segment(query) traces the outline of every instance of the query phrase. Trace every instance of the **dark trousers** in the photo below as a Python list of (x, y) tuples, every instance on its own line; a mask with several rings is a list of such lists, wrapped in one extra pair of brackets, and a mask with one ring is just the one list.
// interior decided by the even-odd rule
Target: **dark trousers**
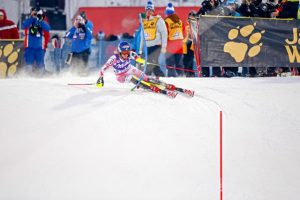
[(33, 74), (32, 73), (38, 76), (40, 76), (44, 75), (45, 71), (45, 65), (44, 60), (45, 54), (45, 50), (41, 49), (26, 48), (24, 54), (25, 61), (26, 65), (24, 67), (25, 72), (29, 74)]
[(182, 59), (182, 54), (174, 54), (166, 53), (166, 63), (168, 67), (168, 77), (175, 77), (179, 76), (183, 74), (183, 71), (175, 68), (182, 68), (182, 63), (181, 65)]
[[(212, 74), (213, 78), (215, 76), (220, 77), (221, 75), (221, 67), (212, 67)], [(208, 67), (202, 67), (201, 70), (202, 72), (202, 76), (205, 77), (210, 77), (210, 68)]]
[(237, 75), (238, 69), (238, 67), (226, 67), (224, 68), (225, 72), (229, 71), (235, 73), (233, 74)]
[(252, 77), (256, 76), (257, 72), (255, 67), (249, 67), (249, 75)]
[(183, 62), (184, 68), (188, 70), (189, 71), (185, 71), (186, 78), (187, 77), (195, 77), (195, 73), (189, 70), (193, 70), (194, 62), (194, 51), (190, 50), (192, 43), (191, 41), (187, 43), (187, 52), (188, 53), (184, 54), (183, 58)]
[(156, 46), (148, 47), (147, 46), (148, 59), (147, 61), (152, 64), (147, 64), (146, 74), (151, 76), (153, 74), (158, 77), (164, 77), (164, 75), (160, 68), (158, 61), (159, 56), (161, 51), (161, 46), (157, 45)]
[(35, 66), (35, 67), (40, 69), (43, 68), (44, 70), (45, 66), (44, 59), (45, 54), (45, 50), (41, 49), (26, 48), (25, 51), (24, 56), (26, 65), (31, 65), (32, 68), (34, 64)]
[(72, 71), (79, 72), (84, 72), (86, 69), (88, 65), (89, 56), (90, 54), (90, 50), (88, 49), (85, 50), (79, 53), (75, 52), (73, 52), (71, 64), (71, 67)]
[(62, 67), (62, 57), (61, 48), (54, 48), (53, 55), (53, 60), (55, 67), (55, 72), (58, 73), (59, 73)]

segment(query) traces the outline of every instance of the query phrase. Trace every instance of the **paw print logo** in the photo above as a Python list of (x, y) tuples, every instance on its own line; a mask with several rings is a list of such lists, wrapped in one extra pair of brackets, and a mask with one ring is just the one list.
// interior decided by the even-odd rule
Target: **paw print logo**
[[(228, 35), (228, 39), (231, 40), (224, 45), (224, 52), (229, 53), (235, 60), (238, 63), (242, 62), (245, 58), (247, 54), (249, 58), (254, 57), (260, 53), (263, 43), (260, 42), (262, 37), (262, 35), (265, 31), (264, 30), (260, 32), (254, 32), (256, 24), (255, 22), (253, 25), (248, 25), (241, 28), (239, 27), (233, 29), (229, 31)], [(240, 36), (244, 37), (242, 38), (247, 38), (248, 43), (239, 42), (232, 41), (236, 39)]]
[(14, 42), (7, 44), (4, 46), (0, 46), (0, 78), (5, 78), (6, 76), (11, 77), (16, 73), (18, 62), (18, 58), (20, 50), (21, 49), (14, 50)]

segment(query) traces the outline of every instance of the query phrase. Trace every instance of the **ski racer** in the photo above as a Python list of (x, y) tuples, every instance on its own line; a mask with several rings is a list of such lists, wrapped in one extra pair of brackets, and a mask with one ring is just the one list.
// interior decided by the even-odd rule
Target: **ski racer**
[[(99, 77), (95, 85), (100, 88), (104, 86), (104, 72), (108, 69), (112, 67), (114, 72), (116, 76), (117, 81), (121, 83), (129, 83), (131, 82), (135, 84), (141, 83), (140, 86), (146, 89), (150, 89), (152, 91), (156, 93), (161, 93), (169, 96), (173, 98), (176, 97), (177, 93), (175, 90), (184, 92), (183, 89), (175, 87), (174, 85), (165, 83), (148, 76), (140, 70), (131, 64), (131, 60), (134, 59), (137, 63), (145, 64), (145, 60), (139, 57), (136, 53), (132, 51), (129, 43), (125, 41), (121, 41), (118, 45), (118, 53), (111, 56), (101, 69), (99, 73)], [(193, 91), (189, 92), (193, 95), (194, 93)]]
[[(118, 54), (115, 54), (111, 56), (101, 69), (99, 75), (100, 75), (97, 81), (97, 87), (103, 87), (104, 83), (104, 72), (111, 67), (113, 67), (113, 70), (116, 76), (117, 81), (121, 83), (129, 82), (133, 82), (132, 80), (133, 76), (137, 77), (138, 79), (142, 79), (147, 82), (149, 82), (150, 78), (140, 70), (131, 64), (131, 60), (133, 59), (142, 64), (145, 64), (145, 61), (138, 56), (135, 52), (131, 50), (131, 47), (129, 43), (125, 41), (121, 41), (118, 45)], [(154, 87), (150, 89), (154, 91), (158, 88), (154, 86)], [(155, 81), (155, 79), (151, 78), (151, 81)]]

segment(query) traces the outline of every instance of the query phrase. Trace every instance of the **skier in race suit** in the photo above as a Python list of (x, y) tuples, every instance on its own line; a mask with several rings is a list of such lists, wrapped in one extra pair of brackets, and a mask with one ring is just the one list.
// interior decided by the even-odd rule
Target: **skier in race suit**
[[(104, 83), (104, 72), (108, 69), (112, 67), (114, 72), (116, 76), (117, 81), (121, 83), (134, 82), (132, 78), (134, 76), (147, 82), (150, 81), (152, 82), (155, 81), (154, 79), (149, 77), (140, 70), (131, 64), (131, 60), (133, 59), (140, 63), (145, 64), (145, 61), (139, 57), (136, 53), (131, 50), (131, 47), (129, 43), (125, 41), (121, 41), (118, 45), (118, 53), (111, 56), (101, 69), (99, 75), (99, 77), (96, 83), (97, 87), (103, 87)], [(150, 89), (156, 92), (158, 88), (154, 86)]]

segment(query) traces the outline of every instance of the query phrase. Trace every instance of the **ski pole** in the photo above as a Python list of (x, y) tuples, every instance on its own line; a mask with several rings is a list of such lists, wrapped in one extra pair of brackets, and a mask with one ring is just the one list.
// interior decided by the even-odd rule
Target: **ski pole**
[[(147, 49), (145, 36), (143, 22), (142, 15), (140, 12), (139, 17), (139, 19), (141, 30), (143, 37), (143, 46), (145, 55), (145, 59), (147, 62), (148, 57), (148, 53)], [(145, 64), (142, 76), (140, 78), (133, 88), (132, 87), (131, 91), (134, 91), (139, 85), (144, 78), (144, 74), (146, 73), (147, 63), (146, 61)]]
[(143, 72), (137, 83), (135, 85), (131, 90), (131, 91), (135, 91), (133, 90), (138, 87), (141, 82), (144, 78), (144, 72)]
[[(186, 69), (172, 66), (168, 66), (167, 64), (166, 68), (178, 70), (192, 72), (197, 72), (197, 70)], [(141, 61), (142, 61), (147, 64), (156, 66), (160, 67), (160, 65), (155, 63), (147, 62), (143, 59), (142, 58), (138, 58), (141, 60), (139, 63), (143, 63)]]
[[(181, 68), (170, 66), (166, 66), (167, 68), (179, 70), (191, 72), (198, 72), (195, 70), (193, 70)], [(161, 66), (158, 64), (148, 62), (146, 63), (152, 65), (157, 66)]]
[(95, 83), (69, 83), (66, 85), (95, 85)]

